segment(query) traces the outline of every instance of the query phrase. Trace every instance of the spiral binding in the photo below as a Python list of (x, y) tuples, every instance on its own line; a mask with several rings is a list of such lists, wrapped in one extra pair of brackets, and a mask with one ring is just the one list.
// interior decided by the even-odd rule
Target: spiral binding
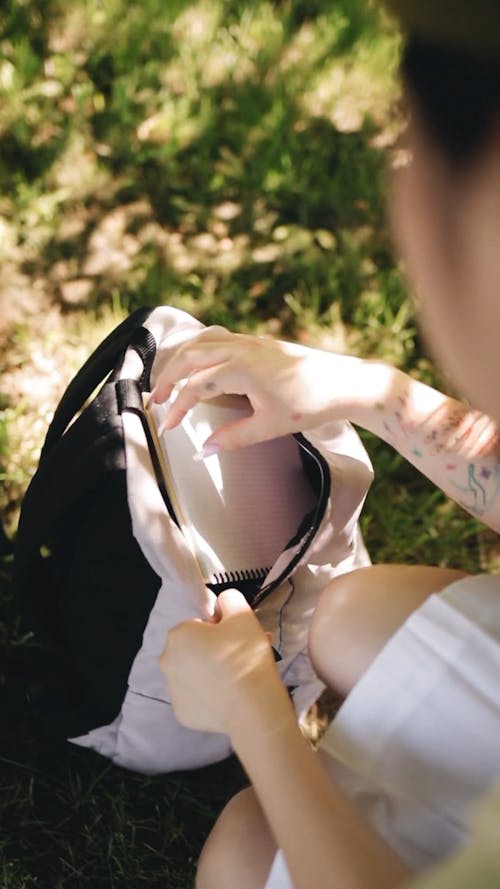
[(231, 571), (219, 573), (214, 573), (212, 576), (212, 583), (216, 584), (235, 583), (239, 581), (264, 580), (271, 568), (261, 568), (259, 569), (248, 569)]

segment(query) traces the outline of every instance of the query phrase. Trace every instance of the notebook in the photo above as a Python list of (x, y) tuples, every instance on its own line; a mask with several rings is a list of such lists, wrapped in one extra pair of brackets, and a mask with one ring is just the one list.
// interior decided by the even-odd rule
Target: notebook
[(263, 580), (273, 564), (295, 534), (305, 515), (314, 507), (316, 499), (303, 469), (297, 441), (291, 435), (229, 452), (222, 452), (197, 462), (192, 457), (200, 452), (207, 437), (221, 425), (251, 414), (251, 405), (246, 397), (229, 395), (198, 403), (175, 429), (158, 432), (169, 405), (149, 405), (146, 412), (170, 501), (180, 527), (199, 567), (205, 583), (217, 585), (243, 580)]

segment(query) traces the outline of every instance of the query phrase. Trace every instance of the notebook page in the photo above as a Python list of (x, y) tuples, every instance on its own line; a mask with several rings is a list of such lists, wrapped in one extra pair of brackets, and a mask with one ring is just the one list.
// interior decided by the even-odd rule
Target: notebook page
[[(173, 491), (173, 505), (182, 529), (198, 560), (205, 579), (209, 582), (218, 582), (242, 574), (265, 574), (272, 565), (296, 531), (305, 514), (314, 507), (315, 497), (302, 468), (298, 444), (291, 435), (231, 452), (221, 452), (196, 463), (193, 458), (210, 434), (223, 423), (249, 415), (252, 411), (247, 399), (239, 396), (224, 396), (195, 406), (176, 429), (164, 431), (158, 438), (168, 474), (167, 488)], [(157, 429), (166, 411), (166, 405), (152, 405), (151, 410)]]

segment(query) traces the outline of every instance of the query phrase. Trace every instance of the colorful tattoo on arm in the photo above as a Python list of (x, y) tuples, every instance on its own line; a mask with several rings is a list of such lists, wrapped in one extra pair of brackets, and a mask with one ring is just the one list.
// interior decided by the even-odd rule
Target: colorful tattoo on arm
[(455, 498), (465, 508), (479, 518), (492, 509), (500, 494), (500, 433), (497, 425), (488, 417), (461, 404), (447, 400), (438, 408), (419, 422), (411, 413), (408, 395), (399, 396), (396, 406), (383, 424), (388, 440), (400, 450), (416, 460), (417, 466), (430, 458), (437, 458), (435, 478), (442, 473), (444, 486), (451, 495), (454, 490), (459, 496)]
[(470, 462), (467, 467), (467, 485), (461, 485), (451, 481), (452, 486), (463, 495), (459, 500), (462, 506), (479, 517), (485, 514), (493, 505), (500, 491), (500, 461), (498, 457), (492, 466)]

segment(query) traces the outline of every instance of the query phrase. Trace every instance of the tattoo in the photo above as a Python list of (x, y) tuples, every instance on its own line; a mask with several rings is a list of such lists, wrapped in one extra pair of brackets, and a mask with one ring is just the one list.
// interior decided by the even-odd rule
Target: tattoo
[[(420, 462), (430, 457), (441, 458), (448, 491), (459, 493), (458, 502), (472, 514), (481, 517), (492, 508), (500, 493), (500, 430), (490, 418), (461, 404), (445, 402), (421, 423), (412, 416), (408, 393), (398, 397), (396, 406), (383, 424), (388, 440), (395, 446), (405, 451)], [(441, 471), (437, 465), (437, 475)]]
[[(412, 452), (417, 456), (457, 455), (466, 458), (489, 457), (500, 457), (500, 431), (491, 419), (461, 404), (451, 409), (447, 403), (436, 410), (420, 424), (414, 421), (408, 411), (408, 396), (398, 396), (398, 406), (383, 425), (385, 429), (395, 441), (412, 437), (419, 437)], [(457, 467), (455, 463), (448, 463), (447, 468), (451, 470)]]
[(492, 468), (483, 465), (479, 468), (476, 463), (469, 463), (467, 467), (467, 484), (463, 486), (452, 482), (452, 486), (463, 495), (459, 503), (465, 508), (478, 516), (482, 516), (490, 508), (497, 497), (500, 490), (500, 459), (497, 458)]

